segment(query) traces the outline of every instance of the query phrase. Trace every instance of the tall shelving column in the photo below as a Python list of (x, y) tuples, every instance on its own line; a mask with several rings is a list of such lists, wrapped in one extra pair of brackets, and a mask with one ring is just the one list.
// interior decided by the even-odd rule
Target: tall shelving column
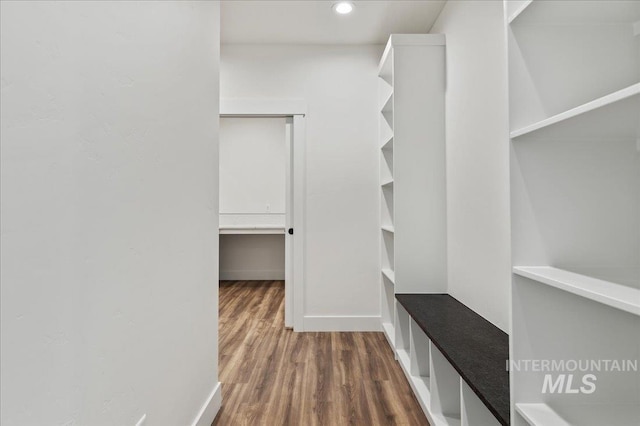
[(379, 123), (381, 206), (381, 310), (382, 328), (392, 348), (406, 351), (409, 341), (409, 322), (407, 314), (394, 298), (397, 293), (445, 293), (447, 289), (446, 274), (446, 207), (444, 101), (445, 79), (445, 36), (440, 34), (393, 34), (389, 39), (381, 60), (379, 70), (380, 118)]
[[(512, 234), (513, 254), (511, 360), (516, 363), (526, 360), (545, 360), (565, 365), (565, 369), (527, 369), (521, 364), (511, 365), (512, 425), (598, 425), (625, 426), (640, 423), (640, 371), (618, 371), (605, 361), (639, 363), (640, 350), (640, 1), (555, 1), (523, 0), (505, 2), (505, 17), (508, 40), (511, 142)], [(589, 362), (586, 369), (570, 368), (577, 361)]]

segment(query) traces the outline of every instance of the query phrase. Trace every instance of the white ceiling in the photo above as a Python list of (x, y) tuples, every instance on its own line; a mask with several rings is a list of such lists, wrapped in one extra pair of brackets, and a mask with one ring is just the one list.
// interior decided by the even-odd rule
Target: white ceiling
[(356, 9), (349, 15), (337, 15), (332, 9), (333, 1), (292, 0), (284, 1), (256, 0), (223, 0), (221, 7), (222, 32), (221, 39), (223, 44), (252, 44), (256, 43), (275, 44), (384, 44), (391, 33), (424, 33), (429, 31), (443, 7), (446, 0), (353, 1)]

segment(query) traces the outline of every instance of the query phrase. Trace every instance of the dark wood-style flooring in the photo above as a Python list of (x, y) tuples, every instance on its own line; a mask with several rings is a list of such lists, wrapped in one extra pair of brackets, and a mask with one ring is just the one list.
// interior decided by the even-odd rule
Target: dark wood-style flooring
[(325, 425), (329, 426), (350, 425), (429, 425), (382, 333), (346, 333), (342, 332), (320, 333), (295, 333), (284, 328), (284, 283), (280, 281), (224, 281), (220, 283), (219, 304), (219, 379), (222, 383), (223, 405), (213, 425)]

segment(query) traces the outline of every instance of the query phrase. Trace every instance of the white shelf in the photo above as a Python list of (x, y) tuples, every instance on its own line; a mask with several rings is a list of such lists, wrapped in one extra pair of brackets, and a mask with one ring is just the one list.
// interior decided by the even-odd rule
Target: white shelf
[(385, 143), (384, 141), (381, 147), (381, 150), (392, 150), (393, 148), (393, 136), (391, 133)]
[(562, 415), (545, 403), (515, 403), (516, 411), (532, 426), (568, 426), (572, 425), (587, 426), (597, 426), (606, 425), (619, 426), (636, 425), (640, 424), (640, 407), (636, 404), (601, 404), (597, 403), (591, 404), (571, 405), (571, 404), (564, 406)]
[(517, 412), (532, 426), (571, 426), (562, 417), (546, 404), (542, 403), (532, 403), (530, 404), (520, 403), (515, 404)]
[(640, 19), (640, 4), (636, 1), (609, 1), (607, 7), (596, 1), (562, 1), (526, 0), (509, 18), (509, 24), (526, 25), (547, 25), (614, 24), (632, 24)]
[(384, 188), (392, 188), (394, 183), (393, 179), (390, 179), (386, 181), (381, 183), (381, 187)]
[(438, 414), (433, 416), (433, 423), (437, 426), (460, 426), (461, 424), (461, 418), (449, 416)]
[[(630, 86), (546, 119), (511, 132), (511, 138), (517, 138), (576, 118), (591, 113), (584, 124), (578, 122), (579, 126), (573, 126), (570, 133), (573, 137), (580, 136), (574, 130), (582, 128), (585, 135), (591, 138), (601, 136), (604, 131), (604, 136), (620, 138), (636, 136), (638, 131), (638, 123), (640, 111), (636, 108), (629, 108), (627, 104), (620, 102), (628, 99), (637, 103), (640, 92), (640, 82)], [(614, 109), (616, 104), (620, 104), (618, 109)], [(598, 111), (602, 112), (599, 116)], [(554, 135), (559, 137), (563, 135)]]
[(395, 272), (390, 269), (385, 268), (383, 269), (382, 270), (382, 274), (393, 284), (395, 284)]
[(393, 111), (388, 110), (384, 110), (380, 112), (382, 113), (381, 114), (385, 123), (393, 133)]
[(391, 94), (381, 109), (381, 112), (386, 113), (392, 112), (393, 110), (393, 101), (394, 97), (392, 92)]
[(521, 2), (521, 3), (514, 12), (510, 15), (508, 19), (508, 23), (510, 24), (521, 14), (525, 11), (534, 0), (525, 0)]
[(606, 305), (629, 313), (640, 316), (640, 289), (630, 287), (594, 278), (552, 267), (546, 266), (518, 266), (513, 268), (513, 273), (568, 292)]
[(219, 226), (219, 234), (253, 235), (260, 234), (272, 235), (285, 234), (285, 229), (283, 226), (273, 225), (254, 225), (256, 226), (248, 225), (228, 225), (224, 226)]
[(389, 124), (386, 119), (381, 118), (379, 121), (379, 128), (380, 142), (381, 146), (385, 145), (389, 140), (393, 138), (394, 134), (393, 130)]
[(390, 233), (394, 233), (395, 231), (393, 226), (382, 225), (381, 228), (382, 230)]

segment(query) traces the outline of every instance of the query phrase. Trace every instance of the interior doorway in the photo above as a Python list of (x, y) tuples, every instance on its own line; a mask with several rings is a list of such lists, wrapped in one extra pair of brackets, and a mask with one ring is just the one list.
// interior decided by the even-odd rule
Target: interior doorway
[[(285, 283), (284, 308), (284, 326), (299, 331), (303, 331), (303, 315), (302, 311), (304, 266), (304, 140), (305, 108), (303, 102), (294, 100), (276, 101), (228, 100), (222, 99), (220, 108), (221, 126), (221, 144), (224, 131), (239, 136), (241, 146), (231, 147), (221, 145), (220, 236), (223, 242), (229, 234), (244, 236), (246, 244), (258, 243), (263, 246), (262, 256), (257, 252), (257, 258), (250, 259), (268, 269), (240, 272), (256, 279), (283, 279)], [(242, 152), (253, 157), (245, 167), (241, 164), (222, 164), (225, 153), (222, 149), (228, 149), (241, 162)], [(222, 268), (234, 271), (232, 266), (228, 269), (230, 259), (220, 251), (221, 279), (234, 277)], [(227, 188), (223, 188), (228, 177), (242, 186), (249, 180), (249, 190), (231, 194), (234, 182), (227, 182)], [(262, 145), (250, 135), (262, 134), (267, 143)], [(281, 240), (284, 246), (283, 259), (279, 259), (277, 248)], [(278, 183), (284, 181), (283, 193), (277, 194)], [(233, 247), (242, 249), (242, 242), (236, 239)], [(283, 263), (284, 271), (279, 270), (276, 265)], [(269, 244), (277, 249), (269, 251)], [(227, 167), (235, 168), (231, 173)], [(283, 139), (284, 144), (277, 145)], [(243, 169), (245, 175), (237, 169)], [(250, 194), (261, 194), (255, 197)]]

